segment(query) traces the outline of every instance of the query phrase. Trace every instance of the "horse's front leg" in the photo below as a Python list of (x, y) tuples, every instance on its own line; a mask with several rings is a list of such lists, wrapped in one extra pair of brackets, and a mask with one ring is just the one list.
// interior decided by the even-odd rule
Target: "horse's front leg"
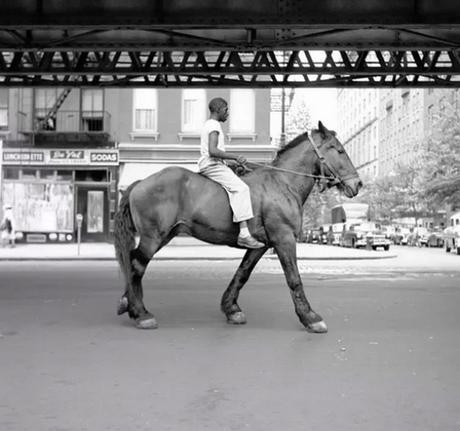
[(275, 249), (277, 253), (283, 269), (291, 294), (295, 307), (295, 311), (301, 322), (309, 332), (319, 333), (323, 333), (327, 332), (327, 326), (320, 315), (314, 312), (309, 303), (306, 297), (297, 264), (296, 251), (296, 242), (293, 234), (279, 239), (275, 245)]
[(241, 263), (224, 293), (221, 302), (221, 310), (226, 315), (228, 323), (233, 324), (246, 324), (246, 318), (243, 312), (237, 303), (239, 292), (249, 278), (252, 271), (267, 249), (268, 248), (261, 248), (259, 249), (253, 249), (247, 250)]

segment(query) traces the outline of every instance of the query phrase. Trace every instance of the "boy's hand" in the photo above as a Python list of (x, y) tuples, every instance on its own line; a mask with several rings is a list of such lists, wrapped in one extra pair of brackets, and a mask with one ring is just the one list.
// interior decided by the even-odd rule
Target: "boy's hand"
[(240, 155), (239, 155), (236, 160), (237, 162), (238, 163), (243, 165), (247, 163), (247, 159), (244, 156)]

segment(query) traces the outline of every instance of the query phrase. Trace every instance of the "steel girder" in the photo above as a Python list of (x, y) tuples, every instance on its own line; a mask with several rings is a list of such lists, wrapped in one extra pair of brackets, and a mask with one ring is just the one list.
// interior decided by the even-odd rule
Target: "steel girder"
[(437, 50), (383, 51), (289, 51), (283, 52), (267, 51), (245, 52), (220, 50), (207, 52), (117, 51), (61, 51), (0, 53), (0, 86), (148, 86), (161, 87), (200, 86), (263, 87), (378, 86), (385, 87), (408, 86), (435, 86), (460, 87), (460, 50), (441, 51)]
[(165, 1), (130, 0), (128, 9), (124, 0), (66, 2), (62, 0), (18, 0), (0, 5), (0, 86), (225, 86), (238, 87), (403, 86), (429, 86), (460, 87), (460, 9), (455, 0), (340, 0), (319, 2), (304, 0), (235, 0), (228, 2), (205, 0), (171, 0)]

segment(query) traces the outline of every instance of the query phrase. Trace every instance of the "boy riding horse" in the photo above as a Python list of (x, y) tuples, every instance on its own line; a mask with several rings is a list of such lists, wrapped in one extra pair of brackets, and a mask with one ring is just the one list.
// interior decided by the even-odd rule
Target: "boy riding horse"
[(199, 172), (205, 176), (220, 184), (227, 192), (233, 213), (233, 221), (239, 224), (240, 230), (237, 242), (238, 245), (245, 248), (255, 249), (264, 247), (263, 243), (258, 241), (250, 234), (247, 223), (248, 220), (254, 217), (251, 203), (250, 190), (247, 184), (238, 177), (224, 162), (225, 159), (235, 160), (240, 164), (246, 163), (245, 157), (231, 153), (225, 151), (224, 135), (220, 123), (226, 121), (228, 117), (228, 104), (223, 98), (214, 98), (209, 102), (210, 117), (204, 124), (201, 134), (201, 156), (198, 162)]

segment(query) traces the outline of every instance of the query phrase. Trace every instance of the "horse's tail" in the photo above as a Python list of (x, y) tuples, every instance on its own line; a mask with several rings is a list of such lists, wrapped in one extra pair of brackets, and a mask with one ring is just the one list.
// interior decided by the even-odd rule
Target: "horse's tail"
[(129, 196), (131, 191), (139, 181), (136, 181), (127, 188), (121, 199), (118, 210), (114, 218), (114, 242), (116, 257), (127, 283), (129, 279), (131, 265), (130, 262), (130, 253), (135, 247), (135, 236), (136, 230), (132, 219), (129, 202)]

